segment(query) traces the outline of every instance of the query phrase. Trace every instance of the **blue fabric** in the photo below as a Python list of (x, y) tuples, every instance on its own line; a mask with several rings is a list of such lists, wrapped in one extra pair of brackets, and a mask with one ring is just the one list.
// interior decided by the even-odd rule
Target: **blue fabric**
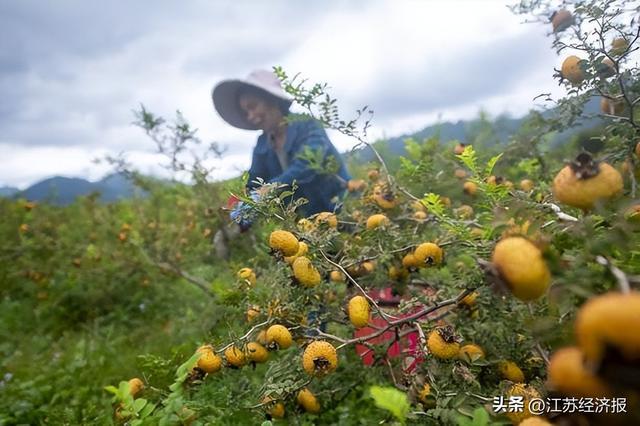
[[(324, 211), (334, 211), (336, 206), (332, 199), (336, 196), (340, 197), (345, 193), (346, 183), (350, 178), (343, 159), (331, 142), (321, 124), (315, 120), (309, 119), (300, 120), (296, 119), (288, 124), (284, 149), (286, 155), (288, 167), (283, 171), (277, 155), (268, 141), (267, 135), (263, 133), (259, 138), (253, 152), (252, 166), (249, 171), (249, 178), (248, 189), (253, 190), (256, 185), (253, 181), (259, 177), (270, 184), (275, 182), (291, 185), (295, 180), (297, 187), (293, 199), (304, 198), (308, 200), (308, 204), (300, 207), (307, 216)], [(319, 173), (309, 168), (307, 162), (297, 157), (306, 147), (316, 150), (321, 149), (324, 154), (325, 161), (330, 155), (334, 157), (339, 167), (338, 174), (345, 182), (341, 182), (335, 175)]]
[[(230, 218), (237, 223), (240, 227), (241, 231), (246, 231), (252, 224), (255, 220), (257, 216), (256, 212), (251, 205), (242, 202), (238, 202), (230, 213)], [(258, 201), (260, 197), (257, 191), (252, 191), (250, 194), (251, 199), (256, 202)]]

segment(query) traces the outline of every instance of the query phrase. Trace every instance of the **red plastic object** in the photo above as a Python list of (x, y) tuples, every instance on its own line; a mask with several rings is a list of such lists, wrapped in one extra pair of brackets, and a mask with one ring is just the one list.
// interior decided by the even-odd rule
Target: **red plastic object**
[(233, 195), (231, 195), (228, 199), (226, 204), (226, 208), (230, 210), (234, 208), (233, 207), (241, 200), (239, 198)]
[[(417, 332), (411, 332), (401, 338), (389, 346), (387, 353), (388, 358), (395, 358), (401, 356), (409, 357), (411, 362), (405, 369), (408, 372), (412, 371), (422, 360), (421, 355), (422, 351), (418, 350), (419, 336)], [(381, 306), (397, 306), (401, 299), (399, 296), (393, 296), (391, 287), (372, 290), (367, 294)], [(368, 340), (366, 342), (373, 345), (388, 345), (396, 338), (396, 334), (394, 330), (390, 330), (385, 332), (381, 335)], [(357, 353), (362, 359), (365, 365), (370, 366), (374, 364), (374, 355), (372, 351), (364, 345), (356, 344), (355, 347)], [(371, 327), (364, 327), (355, 331), (355, 337), (362, 337), (375, 333), (377, 330)], [(378, 316), (373, 316), (370, 320), (370, 324), (376, 327), (382, 328), (387, 325), (386, 321)], [(398, 315), (391, 312), (388, 313), (399, 318), (410, 316), (413, 312), (406, 313), (402, 315)]]

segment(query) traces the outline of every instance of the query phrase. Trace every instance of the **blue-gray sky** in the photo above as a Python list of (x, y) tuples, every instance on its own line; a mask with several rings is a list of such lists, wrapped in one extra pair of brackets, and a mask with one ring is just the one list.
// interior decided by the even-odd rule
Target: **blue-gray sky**
[[(24, 187), (48, 176), (58, 175), (100, 179), (109, 169), (90, 160), (125, 150), (130, 161), (144, 173), (161, 173), (153, 143), (132, 123), (132, 110), (142, 103), (150, 110), (169, 119), (179, 108), (205, 141), (216, 141), (229, 147), (223, 161), (217, 162), (216, 178), (230, 177), (248, 168), (257, 133), (233, 129), (219, 118), (211, 105), (210, 92), (214, 84), (224, 78), (243, 77), (253, 69), (281, 65), (291, 74), (299, 72), (310, 80), (327, 82), (345, 114), (367, 104), (376, 111), (370, 137), (393, 136), (418, 130), (438, 120), (472, 119), (482, 107), (491, 114), (509, 113), (518, 117), (534, 106), (533, 97), (544, 92), (562, 92), (551, 76), (561, 61), (551, 48), (548, 25), (521, 23), (523, 17), (512, 14), (506, 7), (509, 2), (487, 0), (455, 1), (403, 0), (302, 2), (294, 0), (252, 1), (150, 1), (12, 0), (0, 2), (0, 185)], [(340, 150), (348, 150), (356, 141), (331, 132), (331, 137)]]

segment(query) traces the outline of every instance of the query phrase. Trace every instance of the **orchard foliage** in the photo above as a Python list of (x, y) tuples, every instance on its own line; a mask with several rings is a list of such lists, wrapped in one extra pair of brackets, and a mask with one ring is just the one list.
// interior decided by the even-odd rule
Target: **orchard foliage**
[[(211, 182), (203, 158), (185, 159), (189, 144), (201, 143), (181, 115), (171, 125), (142, 108), (137, 121), (167, 156), (171, 170), (193, 176), (194, 186), (149, 181), (130, 171), (122, 159), (110, 159), (148, 191), (148, 197), (103, 206), (90, 196), (64, 208), (2, 200), (2, 286), (3, 372), (0, 424), (26, 423), (235, 424), (516, 424), (532, 413), (494, 413), (493, 397), (627, 397), (627, 415), (608, 416), (562, 413), (545, 415), (547, 422), (638, 423), (640, 350), (637, 288), (640, 283), (640, 205), (637, 199), (639, 70), (632, 62), (638, 38), (637, 5), (620, 1), (561, 3), (529, 0), (512, 8), (529, 19), (546, 21), (557, 52), (578, 55), (556, 74), (566, 93), (549, 116), (534, 112), (507, 145), (491, 144), (491, 126), (484, 125), (465, 141), (405, 140), (406, 156), (391, 159), (366, 139), (373, 112), (365, 106), (350, 120), (342, 118), (325, 84), (311, 84), (276, 67), (286, 89), (322, 125), (354, 137), (362, 148), (373, 150), (377, 161), (368, 165), (350, 164), (355, 176), (341, 210), (303, 219), (296, 214), (299, 203), (287, 203), (291, 188), (269, 187), (258, 202), (246, 196), (242, 179), (220, 184)], [(260, 221), (234, 241), (229, 262), (212, 257), (211, 234), (223, 225), (226, 216), (217, 209), (231, 192), (252, 207)], [(595, 95), (614, 103), (602, 107), (605, 124), (586, 137), (551, 147), (550, 136), (580, 122), (585, 101)], [(325, 167), (319, 154), (307, 152), (304, 158), (318, 168)], [(577, 204), (561, 194), (570, 192), (589, 202)], [(207, 152), (222, 154), (214, 143)]]

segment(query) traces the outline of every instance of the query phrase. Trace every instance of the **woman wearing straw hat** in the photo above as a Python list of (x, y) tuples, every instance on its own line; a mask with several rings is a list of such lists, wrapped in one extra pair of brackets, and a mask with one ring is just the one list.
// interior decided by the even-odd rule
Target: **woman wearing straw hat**
[[(212, 97), (215, 108), (221, 117), (234, 127), (249, 130), (262, 130), (254, 148), (247, 189), (256, 197), (261, 191), (255, 191), (258, 185), (255, 179), (260, 178), (267, 183), (278, 183), (297, 187), (292, 198), (305, 198), (309, 202), (301, 207), (301, 213), (307, 216), (324, 211), (335, 211), (337, 199), (345, 192), (346, 183), (350, 178), (342, 157), (330, 141), (323, 127), (315, 120), (286, 120), (292, 101), (291, 97), (282, 89), (279, 79), (272, 71), (257, 70), (250, 73), (246, 79), (235, 79), (222, 81), (213, 88)], [(324, 173), (311, 167), (300, 155), (307, 148), (321, 152), (325, 160), (332, 156), (338, 166), (337, 173)], [(245, 218), (237, 216), (241, 206), (236, 206), (231, 216), (245, 229), (252, 223)]]

